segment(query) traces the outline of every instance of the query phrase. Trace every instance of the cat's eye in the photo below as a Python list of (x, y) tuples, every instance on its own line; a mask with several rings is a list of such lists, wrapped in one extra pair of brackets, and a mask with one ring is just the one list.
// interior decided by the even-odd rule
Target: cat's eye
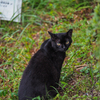
[(66, 44), (69, 44), (69, 41), (67, 41)]
[(60, 46), (62, 44), (58, 43), (57, 42), (57, 46)]

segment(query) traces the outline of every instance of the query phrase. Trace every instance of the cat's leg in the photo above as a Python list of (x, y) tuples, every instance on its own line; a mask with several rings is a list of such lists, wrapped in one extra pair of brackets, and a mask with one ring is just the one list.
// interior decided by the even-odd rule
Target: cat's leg
[(57, 84), (53, 85), (55, 84), (51, 85), (50, 85), (47, 90), (48, 90), (47, 95), (47, 97), (52, 98), (56, 96), (58, 91), (57, 89), (58, 85)]

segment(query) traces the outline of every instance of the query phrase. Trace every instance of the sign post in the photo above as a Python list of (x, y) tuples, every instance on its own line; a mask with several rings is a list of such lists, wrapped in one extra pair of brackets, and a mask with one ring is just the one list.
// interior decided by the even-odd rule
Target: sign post
[(12, 20), (16, 22), (20, 22), (21, 20), (21, 12), (22, 0), (0, 0), (0, 20), (4, 20), (11, 21)]

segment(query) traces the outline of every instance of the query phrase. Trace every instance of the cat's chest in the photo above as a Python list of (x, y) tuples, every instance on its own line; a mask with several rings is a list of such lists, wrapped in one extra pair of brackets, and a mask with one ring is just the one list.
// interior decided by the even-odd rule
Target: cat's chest
[(60, 72), (61, 70), (62, 65), (65, 57), (65, 53), (61, 54), (60, 53), (53, 56), (52, 57), (51, 59), (57, 71)]
[(60, 63), (58, 62), (63, 62), (65, 57), (65, 53), (58, 53), (60, 52), (54, 54), (53, 53), (52, 58), (54, 61)]

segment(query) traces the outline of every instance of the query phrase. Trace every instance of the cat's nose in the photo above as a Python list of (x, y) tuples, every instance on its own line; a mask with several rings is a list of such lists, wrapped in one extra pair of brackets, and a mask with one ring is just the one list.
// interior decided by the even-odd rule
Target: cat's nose
[(63, 45), (64, 50), (65, 49), (65, 45)]

